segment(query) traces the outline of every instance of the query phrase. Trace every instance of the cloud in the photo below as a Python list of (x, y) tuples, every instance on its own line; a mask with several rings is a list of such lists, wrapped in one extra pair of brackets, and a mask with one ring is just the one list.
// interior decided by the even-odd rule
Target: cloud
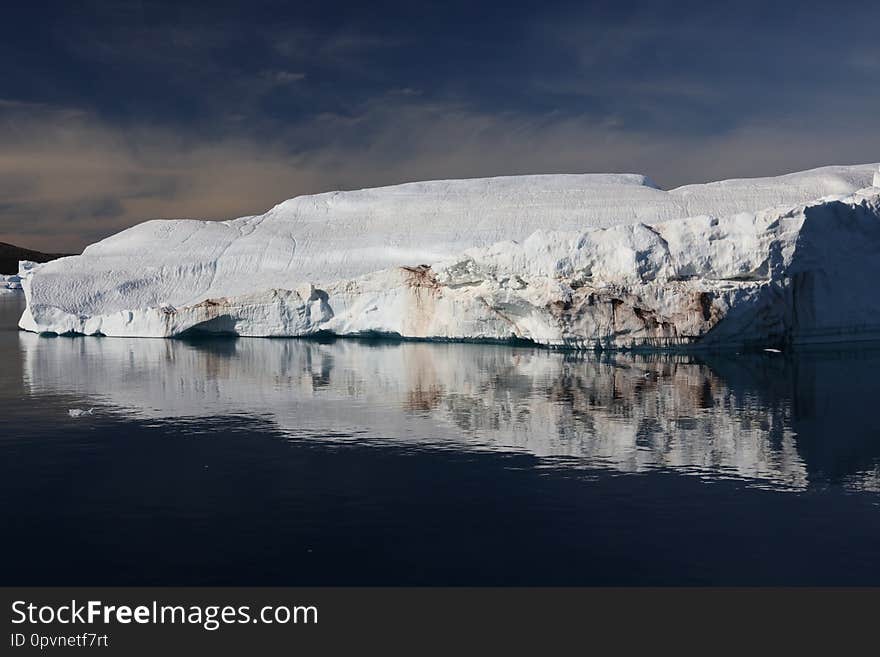
[(613, 117), (596, 114), (485, 112), (463, 102), (435, 101), (418, 95), (390, 92), (374, 98), (345, 113), (322, 113), (265, 138), (245, 131), (204, 134), (149, 124), (122, 125), (86, 112), (64, 108), (6, 106), (0, 112), (0, 240), (46, 250), (78, 250), (89, 243), (144, 220), (155, 218), (223, 219), (259, 213), (292, 196), (336, 189), (349, 189), (423, 179), (532, 173), (617, 171), (646, 173), (665, 186), (729, 177), (774, 174), (826, 164), (876, 161), (880, 148), (880, 138), (870, 117), (841, 126), (823, 114), (781, 122), (746, 122), (732, 130), (712, 136), (669, 134), (617, 125)]
[(295, 72), (283, 70), (273, 70), (263, 72), (263, 77), (277, 84), (285, 85), (302, 81), (306, 78), (306, 74), (301, 72)]

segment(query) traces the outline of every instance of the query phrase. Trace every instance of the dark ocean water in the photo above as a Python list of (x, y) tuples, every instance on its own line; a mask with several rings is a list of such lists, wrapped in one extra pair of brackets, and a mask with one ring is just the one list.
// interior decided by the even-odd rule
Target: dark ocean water
[(704, 357), (600, 357), (496, 345), (237, 339), (195, 341), (37, 336), (16, 331), (21, 296), (0, 295), (0, 584), (226, 584), (237, 585), (546, 584), (880, 584), (880, 350), (827, 350), (788, 354), (762, 353)]

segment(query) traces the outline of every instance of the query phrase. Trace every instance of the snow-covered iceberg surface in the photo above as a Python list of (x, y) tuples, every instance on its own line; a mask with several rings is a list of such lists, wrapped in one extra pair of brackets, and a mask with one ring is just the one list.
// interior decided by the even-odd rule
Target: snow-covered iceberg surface
[(662, 191), (638, 175), (551, 175), (417, 183), (353, 192), (339, 192), (294, 198), (261, 215), (226, 222), (150, 221), (94, 244), (81, 254), (41, 265), (22, 281), (28, 303), (19, 326), (37, 332), (169, 337), (193, 330), (255, 336), (298, 336), (327, 331), (343, 335), (374, 333), (436, 339), (526, 339), (548, 345), (615, 348), (837, 340), (880, 337), (880, 298), (873, 287), (880, 274), (880, 193), (876, 165), (823, 168), (774, 178), (723, 181)]

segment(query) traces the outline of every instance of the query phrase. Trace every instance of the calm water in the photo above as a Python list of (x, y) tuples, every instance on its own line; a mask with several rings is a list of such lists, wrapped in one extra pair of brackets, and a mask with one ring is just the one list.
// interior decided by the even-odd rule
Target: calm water
[(880, 351), (819, 351), (792, 356), (766, 353), (717, 357), (589, 357), (522, 347), (413, 343), (231, 339), (198, 342), (103, 338), (46, 338), (16, 331), (21, 296), (0, 295), (0, 525), (2, 529), (1, 584), (880, 584)]

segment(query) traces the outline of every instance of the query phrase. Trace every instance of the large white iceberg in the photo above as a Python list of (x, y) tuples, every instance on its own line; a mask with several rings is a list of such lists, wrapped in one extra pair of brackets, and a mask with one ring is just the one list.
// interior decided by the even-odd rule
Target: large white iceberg
[(253, 336), (303, 336), (325, 331), (343, 335), (384, 334), (433, 339), (526, 339), (545, 345), (612, 348), (661, 347), (880, 338), (880, 298), (874, 286), (880, 275), (880, 189), (876, 164), (822, 168), (773, 178), (730, 180), (663, 191), (640, 175), (555, 175), (426, 182), (349, 192), (337, 192), (293, 198), (260, 215), (223, 222), (189, 221), (148, 221), (90, 246), (79, 256), (63, 258), (37, 267), (22, 281), (28, 303), (19, 326), (37, 332), (169, 337), (193, 330)]

